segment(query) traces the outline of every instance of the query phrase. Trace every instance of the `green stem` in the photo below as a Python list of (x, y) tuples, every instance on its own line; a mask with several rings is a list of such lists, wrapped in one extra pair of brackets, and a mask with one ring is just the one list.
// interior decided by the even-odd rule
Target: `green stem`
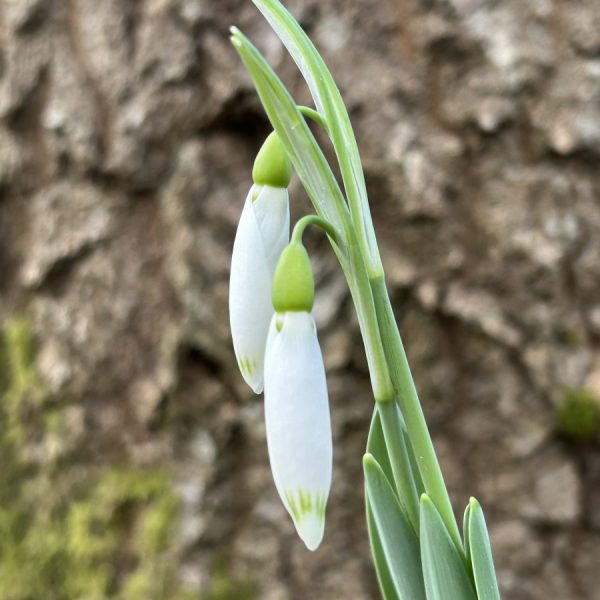
[(333, 226), (326, 220), (316, 215), (307, 215), (299, 220), (294, 227), (293, 232), (291, 237), (291, 241), (301, 243), (304, 232), (308, 226), (313, 225), (317, 226), (324, 230), (334, 243), (338, 244), (338, 236)]
[(305, 106), (298, 106), (299, 111), (306, 117), (309, 118), (322, 127), (328, 132), (328, 124), (325, 118), (317, 111), (309, 107)]
[(350, 269), (348, 280), (355, 306), (364, 343), (374, 396), (377, 403), (394, 402), (394, 391), (377, 319), (377, 314), (372, 291), (369, 280), (367, 270), (359, 244), (353, 232), (348, 245), (348, 253)]
[(390, 369), (390, 374), (407, 427), (407, 431), (419, 468), (426, 491), (435, 504), (460, 554), (464, 557), (464, 551), (460, 534), (449, 496), (420, 403), (405, 351), (395, 319), (384, 278), (380, 277), (371, 281), (373, 293), (384, 349)]

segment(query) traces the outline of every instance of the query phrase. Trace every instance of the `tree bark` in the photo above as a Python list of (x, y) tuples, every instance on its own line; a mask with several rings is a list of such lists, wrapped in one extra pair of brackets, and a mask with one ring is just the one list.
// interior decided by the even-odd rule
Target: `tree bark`
[[(97, 585), (104, 599), (133, 588), (133, 574), (146, 584), (170, 581), (143, 597), (172, 598), (188, 589), (199, 599), (224, 589), (233, 598), (377, 598), (364, 521), (361, 463), (373, 403), (360, 338), (345, 284), (331, 252), (319, 235), (307, 237), (317, 277), (316, 315), (328, 372), (334, 432), (334, 478), (324, 543), (316, 556), (306, 552), (277, 498), (268, 465), (261, 402), (244, 386), (231, 349), (227, 309), (228, 269), (235, 228), (249, 184), (253, 157), (270, 129), (248, 77), (228, 41), (228, 26), (236, 24), (256, 42), (302, 104), (310, 102), (301, 78), (249, 0), (5, 0), (0, 3), (0, 316), (4, 333), (2, 435), (7, 483), (0, 495), (0, 514), (17, 503), (35, 504), (25, 515), (34, 532), (46, 510), (50, 530), (68, 546), (75, 503), (105, 510), (87, 522), (91, 544), (97, 520), (112, 530), (119, 552), (85, 556), (106, 568), (109, 583)], [(515, 600), (596, 598), (600, 553), (600, 451), (596, 416), (600, 403), (600, 16), (597, 0), (504, 0), (290, 0), (285, 3), (311, 35), (337, 79), (355, 126), (389, 284), (424, 407), (458, 514), (474, 494), (486, 510), (503, 594)], [(177, 508), (152, 559), (134, 544), (152, 545), (136, 534), (171, 500)], [(46, 579), (23, 533), (9, 543), (19, 550), (22, 587)], [(43, 598), (79, 598), (68, 577), (54, 576)], [(297, 180), (290, 191), (295, 218), (310, 210)], [(9, 571), (8, 542), (0, 540), (0, 573)], [(36, 592), (2, 591), (0, 600), (22, 600)], [(108, 494), (115, 472), (128, 484)], [(23, 365), (26, 383), (19, 388), (17, 363)], [(71, 570), (80, 564), (67, 552)]]

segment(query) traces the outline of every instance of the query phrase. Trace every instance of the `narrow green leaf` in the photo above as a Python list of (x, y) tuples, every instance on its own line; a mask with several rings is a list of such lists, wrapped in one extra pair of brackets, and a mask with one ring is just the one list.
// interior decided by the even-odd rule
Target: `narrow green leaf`
[(423, 494), (421, 498), (421, 521), (420, 540), (423, 571), (428, 600), (478, 600), (468, 575), (464, 564), (433, 502), (427, 495)]
[(379, 412), (375, 404), (367, 441), (367, 452), (373, 456), (383, 471), (389, 482), (393, 481), (393, 474), (389, 458), (382, 427)]
[(382, 596), (386, 600), (400, 600), (395, 588), (379, 533), (373, 514), (368, 493), (365, 485), (365, 494), (367, 522), (370, 544), (377, 577)]
[(396, 597), (402, 600), (426, 600), (419, 551), (419, 543), (416, 535), (400, 505), (396, 496), (383, 470), (371, 454), (366, 454), (363, 459), (366, 486), (373, 522), (377, 530), (377, 540), (378, 546), (374, 548), (374, 557), (377, 562), (376, 566), (378, 574), (383, 573), (386, 577), (382, 583), (392, 584), (397, 596), (384, 594), (386, 599)]
[(500, 600), (500, 596), (495, 571), (490, 543), (483, 511), (479, 503), (475, 498), (471, 498), (468, 506), (469, 516), (469, 524), (468, 529), (469, 543), (471, 550), (471, 560), (475, 582), (479, 600)]
[(469, 529), (470, 504), (468, 504), (465, 509), (463, 520), (463, 539), (466, 557), (468, 564), (471, 560), (470, 550)]
[(415, 484), (419, 498), (422, 494), (426, 492), (425, 486), (420, 473), (418, 464), (415, 455), (411, 441), (405, 426), (404, 431), (405, 442), (407, 450), (412, 473)]
[(419, 530), (419, 498), (412, 472), (407, 450), (402, 418), (399, 408), (395, 401), (378, 403), (377, 408), (380, 419), (393, 476), (392, 480), (395, 484), (399, 499), (408, 516), (410, 522), (417, 535)]
[(358, 148), (347, 110), (333, 77), (314, 45), (291, 14), (278, 0), (252, 0), (286, 47), (307, 82), (319, 113), (324, 116), (339, 164), (354, 223), (358, 229), (358, 239), (366, 261), (369, 277), (381, 276), (383, 272), (368, 202), (364, 175)]
[[(369, 539), (377, 576), (382, 595), (385, 600), (400, 600), (396, 592), (380, 537), (379, 531), (375, 522), (367, 489), (365, 484), (365, 499)], [(375, 405), (368, 436), (367, 451), (375, 458), (389, 482), (393, 480), (392, 470), (390, 465), (379, 414)]]

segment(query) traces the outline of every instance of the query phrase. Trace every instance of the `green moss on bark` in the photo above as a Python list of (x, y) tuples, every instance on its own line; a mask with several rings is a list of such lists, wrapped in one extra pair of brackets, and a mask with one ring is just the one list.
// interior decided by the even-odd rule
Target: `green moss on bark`
[[(34, 340), (27, 318), (17, 318), (6, 324), (0, 331), (0, 600), (219, 600), (251, 598), (247, 584), (231, 579), (223, 569), (216, 571), (206, 595), (184, 588), (177, 578), (178, 559), (177, 534), (180, 504), (168, 472), (162, 468), (135, 468), (104, 464), (80, 451), (80, 442), (69, 443), (64, 410), (77, 405), (54, 397), (47, 390), (36, 373)], [(60, 442), (66, 445), (67, 451), (56, 453), (50, 450)]]
[(565, 436), (578, 441), (590, 441), (595, 438), (600, 430), (600, 413), (598, 401), (589, 390), (577, 388), (566, 390), (562, 403), (556, 408), (556, 421), (559, 432)]

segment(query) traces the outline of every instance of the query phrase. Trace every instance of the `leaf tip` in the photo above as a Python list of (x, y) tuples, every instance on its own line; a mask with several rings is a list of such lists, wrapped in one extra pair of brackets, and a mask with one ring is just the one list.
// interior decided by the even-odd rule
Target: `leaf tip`
[(375, 464), (376, 464), (376, 460), (375, 459), (371, 453), (365, 453), (363, 457), (363, 466), (364, 468), (371, 467)]
[(230, 40), (232, 44), (233, 45), (237, 48), (241, 48), (242, 46), (242, 39), (243, 35), (237, 27), (233, 26), (231, 27), (230, 28)]
[(480, 504), (476, 498), (474, 497), (470, 497), (469, 502), (469, 506), (472, 511), (477, 510), (481, 508)]

